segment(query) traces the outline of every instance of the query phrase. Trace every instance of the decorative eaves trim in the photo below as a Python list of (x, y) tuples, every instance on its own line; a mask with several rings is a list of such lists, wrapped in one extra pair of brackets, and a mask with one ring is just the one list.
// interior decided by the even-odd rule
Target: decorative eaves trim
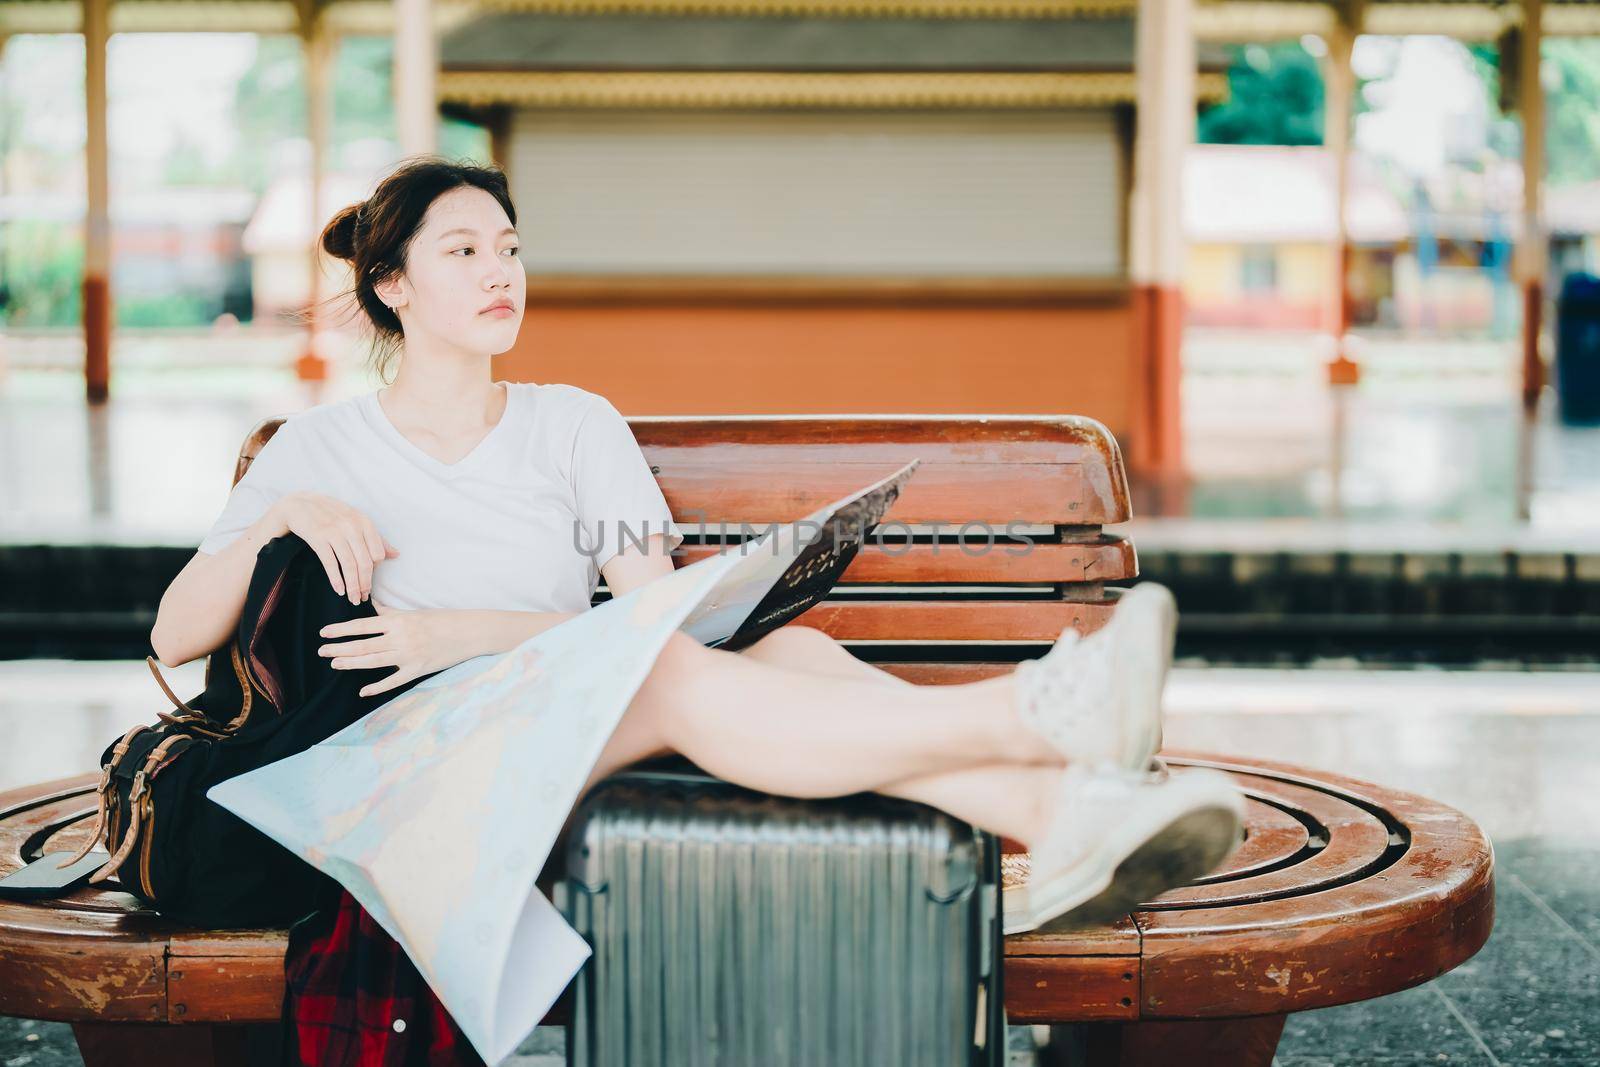
[[(1132, 72), (1034, 72), (1020, 73), (922, 72), (914, 73), (738, 72), (441, 71), (437, 86), (439, 100), (475, 107), (498, 105), (544, 108), (923, 108), (1047, 108), (1100, 106), (1137, 101), (1137, 80)], [(1196, 79), (1196, 100), (1214, 102), (1227, 98), (1226, 74), (1201, 72)]]
[(483, 10), (535, 13), (586, 15), (642, 14), (668, 16), (819, 17), (896, 18), (1059, 18), (1126, 17), (1136, 13), (1139, 0), (481, 0)]

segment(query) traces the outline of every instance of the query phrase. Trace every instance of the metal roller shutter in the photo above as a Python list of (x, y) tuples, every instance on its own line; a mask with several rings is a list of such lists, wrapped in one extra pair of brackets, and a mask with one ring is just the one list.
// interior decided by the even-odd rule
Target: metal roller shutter
[(510, 166), (526, 268), (540, 274), (565, 272), (1050, 275), (1113, 276), (1122, 274), (1118, 151), (1112, 111), (832, 111), (762, 112), (562, 111), (523, 109), (514, 117)]

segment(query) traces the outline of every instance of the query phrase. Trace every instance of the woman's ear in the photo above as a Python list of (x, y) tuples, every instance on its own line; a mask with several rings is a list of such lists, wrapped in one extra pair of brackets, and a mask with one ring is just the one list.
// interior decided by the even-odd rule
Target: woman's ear
[(396, 276), (374, 286), (374, 291), (380, 300), (393, 310), (405, 305), (406, 300), (400, 278)]

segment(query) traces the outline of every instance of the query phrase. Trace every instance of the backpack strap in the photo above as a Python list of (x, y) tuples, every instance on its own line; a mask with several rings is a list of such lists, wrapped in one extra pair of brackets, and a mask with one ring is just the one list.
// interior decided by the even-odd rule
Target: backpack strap
[(210, 721), (204, 713), (193, 708), (177, 697), (160, 672), (158, 664), (154, 657), (148, 655), (144, 658), (160, 688), (177, 709), (186, 714), (178, 717), (168, 712), (157, 711), (157, 715), (163, 722), (187, 728), (214, 737), (225, 737), (228, 731), (219, 731), (209, 728), (206, 724)]
[(115, 872), (132, 852), (138, 840), (142, 814), (141, 800), (146, 792), (150, 773), (161, 761), (173, 745), (184, 738), (179, 734), (172, 734), (165, 738), (149, 752), (144, 763), (134, 775), (128, 799), (130, 811), (130, 821), (117, 852), (101, 867), (88, 877), (88, 882), (98, 884)]
[(86, 842), (73, 857), (59, 866), (65, 867), (85, 857), (99, 841), (106, 828), (108, 812), (108, 793), (113, 787), (113, 773), (120, 759), (125, 755), (134, 736), (151, 727), (141, 724), (130, 728), (117, 743), (110, 759), (103, 769), (102, 777), (97, 788), (97, 813), (95, 823)]

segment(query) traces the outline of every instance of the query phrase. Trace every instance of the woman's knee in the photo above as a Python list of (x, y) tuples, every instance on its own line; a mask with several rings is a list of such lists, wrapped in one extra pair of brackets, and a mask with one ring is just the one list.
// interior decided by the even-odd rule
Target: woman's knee
[(772, 662), (810, 662), (838, 654), (839, 647), (832, 637), (815, 627), (799, 624), (789, 624), (774, 630), (743, 650), (742, 654)]
[(684, 676), (694, 676), (705, 669), (706, 665), (716, 657), (717, 653), (683, 631), (673, 631), (658, 656), (655, 668), (669, 675)]
[(653, 713), (665, 719), (681, 708), (694, 704), (693, 693), (707, 670), (712, 667), (713, 652), (700, 642), (681, 631), (675, 631), (661, 649), (641, 689), (641, 693)]

